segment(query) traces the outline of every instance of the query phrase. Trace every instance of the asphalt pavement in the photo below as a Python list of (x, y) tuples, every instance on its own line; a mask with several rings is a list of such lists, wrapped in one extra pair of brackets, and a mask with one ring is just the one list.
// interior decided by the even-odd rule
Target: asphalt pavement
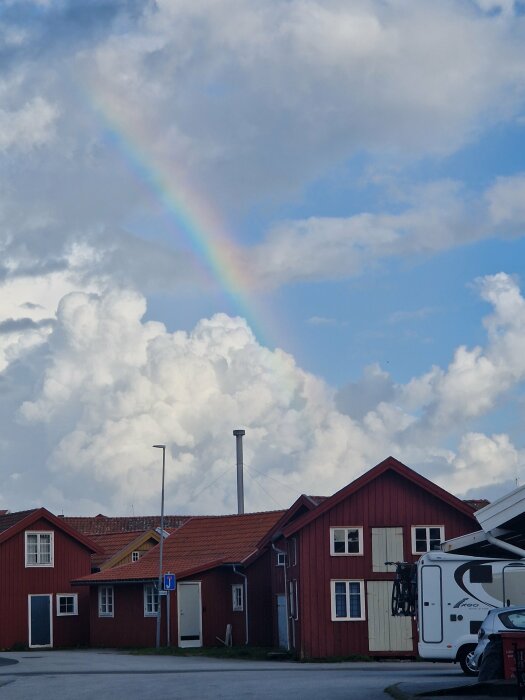
[[(386, 700), (389, 695), (396, 700), (412, 700), (417, 697), (446, 696), (452, 700), (459, 697), (484, 698), (495, 697), (495, 687), (479, 686), (474, 679), (465, 677), (457, 665), (394, 661), (361, 663), (298, 663), (287, 661), (256, 661), (160, 655), (134, 655), (113, 650), (38, 651), (0, 653), (0, 700), (26, 700), (31, 697), (46, 700), (155, 700), (166, 697), (171, 700), (232, 699), (266, 700), (285, 697), (289, 700), (317, 700), (321, 697), (330, 700)], [(506, 686), (507, 697), (515, 697), (515, 684)]]

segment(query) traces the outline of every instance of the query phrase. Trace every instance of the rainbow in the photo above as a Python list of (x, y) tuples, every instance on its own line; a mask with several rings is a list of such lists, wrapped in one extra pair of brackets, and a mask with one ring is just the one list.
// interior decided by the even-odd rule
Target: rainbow
[[(225, 227), (219, 215), (188, 181), (182, 170), (172, 163), (168, 164), (154, 152), (150, 145), (151, 141), (148, 130), (138, 115), (123, 114), (122, 104), (98, 89), (90, 91), (86, 98), (90, 108), (116, 148), (137, 177), (162, 206), (176, 229), (184, 234), (193, 252), (209, 272), (223, 293), (229, 300), (236, 313), (245, 318), (256, 338), (267, 346), (272, 344), (262, 330), (262, 325), (257, 319), (269, 317), (250, 292), (250, 283), (241, 259), (239, 248), (225, 232)], [(265, 328), (272, 324), (266, 322)]]

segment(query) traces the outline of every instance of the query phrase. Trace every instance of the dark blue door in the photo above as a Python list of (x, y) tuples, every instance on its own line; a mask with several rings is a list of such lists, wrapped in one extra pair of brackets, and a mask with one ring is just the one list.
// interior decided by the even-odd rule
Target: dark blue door
[(50, 605), (51, 597), (48, 595), (32, 595), (30, 598), (30, 646), (51, 646), (51, 626)]

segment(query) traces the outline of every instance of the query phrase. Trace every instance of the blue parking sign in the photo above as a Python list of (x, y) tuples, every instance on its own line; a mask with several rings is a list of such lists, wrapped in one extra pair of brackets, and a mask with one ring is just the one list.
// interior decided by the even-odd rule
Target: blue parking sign
[(164, 581), (163, 586), (165, 591), (171, 590), (175, 590), (176, 588), (176, 575), (171, 573), (168, 573), (164, 574)]

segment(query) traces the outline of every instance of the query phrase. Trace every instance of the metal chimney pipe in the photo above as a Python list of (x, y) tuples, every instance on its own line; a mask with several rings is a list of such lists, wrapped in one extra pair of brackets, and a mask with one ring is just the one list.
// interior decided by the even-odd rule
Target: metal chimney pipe
[(232, 434), (236, 437), (237, 472), (237, 490), (238, 510), (238, 514), (244, 514), (244, 498), (243, 475), (243, 444), (242, 440), (246, 430), (239, 429), (235, 429)]

